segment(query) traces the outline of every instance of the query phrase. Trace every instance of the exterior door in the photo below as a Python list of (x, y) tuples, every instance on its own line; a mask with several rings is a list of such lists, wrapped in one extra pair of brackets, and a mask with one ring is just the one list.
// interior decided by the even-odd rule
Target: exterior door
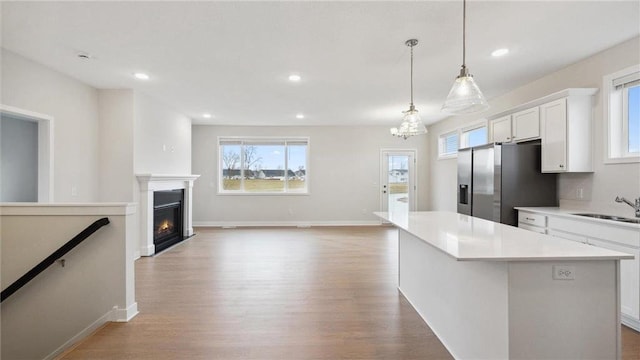
[(405, 215), (410, 211), (416, 211), (416, 160), (416, 155), (414, 150), (383, 150), (381, 153), (381, 210), (392, 214)]

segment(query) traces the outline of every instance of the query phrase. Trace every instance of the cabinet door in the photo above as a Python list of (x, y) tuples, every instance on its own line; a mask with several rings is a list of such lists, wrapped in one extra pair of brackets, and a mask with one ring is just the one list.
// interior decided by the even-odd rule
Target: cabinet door
[(512, 114), (512, 130), (513, 140), (517, 141), (533, 139), (540, 137), (540, 127), (539, 110), (538, 106), (533, 108), (529, 109)]
[(520, 222), (518, 225), (519, 228), (535, 232), (542, 234), (546, 234), (546, 229), (542, 227), (535, 226), (529, 225), (525, 223)]
[(546, 234), (556, 237), (560, 238), (577, 242), (586, 244), (587, 242), (587, 237), (577, 234), (564, 232), (562, 231), (552, 229), (548, 229)]
[(621, 312), (626, 315), (640, 321), (640, 250), (606, 242), (596, 239), (588, 239), (589, 244), (611, 250), (627, 253), (634, 255), (634, 260), (620, 260), (620, 277), (621, 299)]
[(542, 160), (541, 168), (542, 172), (563, 172), (567, 171), (567, 116), (566, 99), (560, 99), (540, 106), (540, 116), (542, 131), (542, 144), (541, 148), (542, 156)]
[(511, 115), (505, 117), (499, 118), (491, 121), (491, 126), (492, 142), (509, 142), (512, 140), (511, 129)]

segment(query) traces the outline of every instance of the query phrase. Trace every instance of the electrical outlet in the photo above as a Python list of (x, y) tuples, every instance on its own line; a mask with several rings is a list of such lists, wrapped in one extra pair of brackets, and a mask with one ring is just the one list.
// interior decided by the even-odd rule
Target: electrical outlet
[(76, 186), (72, 186), (71, 189), (71, 196), (76, 197), (74, 196), (78, 196), (77, 186), (76, 188)]
[(556, 280), (574, 280), (575, 278), (575, 266), (554, 265), (553, 268), (553, 279)]
[(577, 188), (576, 191), (576, 198), (579, 199), (583, 199), (584, 197), (584, 189), (582, 188)]

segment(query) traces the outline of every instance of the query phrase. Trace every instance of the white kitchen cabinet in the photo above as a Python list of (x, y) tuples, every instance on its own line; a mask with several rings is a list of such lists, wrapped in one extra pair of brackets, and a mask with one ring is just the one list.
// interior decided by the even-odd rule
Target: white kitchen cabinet
[(587, 91), (585, 94), (572, 95), (540, 105), (540, 112), (542, 160), (541, 168), (543, 172), (559, 173), (564, 172), (593, 172), (592, 141), (592, 95)]
[(594, 88), (569, 88), (531, 101), (493, 115), (489, 118), (490, 142), (517, 142), (541, 139), (542, 158), (541, 163), (542, 172), (560, 173), (569, 172), (593, 172), (592, 98), (598, 89)]
[(516, 112), (512, 114), (495, 119), (490, 122), (491, 142), (501, 142), (499, 143), (525, 141), (535, 139), (540, 137), (539, 107), (533, 107), (528, 109)]
[(564, 213), (560, 215), (556, 212), (545, 212), (518, 210), (519, 227), (539, 233), (543, 231), (549, 235), (560, 238), (627, 253), (634, 255), (634, 260), (620, 260), (621, 308), (621, 314), (622, 323), (640, 332), (640, 228), (636, 226), (610, 221), (597, 220)]
[(620, 262), (621, 302), (621, 311), (628, 322), (630, 318), (640, 322), (640, 249), (632, 248), (615, 243), (604, 241), (598, 239), (588, 238), (588, 244), (608, 249), (633, 254), (634, 260), (625, 260)]
[(512, 119), (512, 141), (521, 141), (533, 139), (540, 137), (540, 130), (539, 107), (534, 107), (521, 111), (517, 112), (511, 115)]
[(489, 142), (494, 142), (500, 143), (509, 142), (512, 140), (512, 136), (511, 131), (512, 131), (511, 120), (511, 115), (507, 115), (507, 116), (490, 121), (491, 139), (493, 139)]

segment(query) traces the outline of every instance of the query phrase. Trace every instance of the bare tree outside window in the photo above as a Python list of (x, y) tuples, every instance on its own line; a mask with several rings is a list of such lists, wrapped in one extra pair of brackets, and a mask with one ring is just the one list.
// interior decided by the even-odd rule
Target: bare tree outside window
[(233, 151), (228, 151), (223, 153), (223, 165), (226, 170), (227, 168), (227, 173), (225, 177), (225, 178), (230, 179), (232, 178), (232, 170), (236, 170), (238, 165), (240, 161), (240, 154), (237, 153)]

